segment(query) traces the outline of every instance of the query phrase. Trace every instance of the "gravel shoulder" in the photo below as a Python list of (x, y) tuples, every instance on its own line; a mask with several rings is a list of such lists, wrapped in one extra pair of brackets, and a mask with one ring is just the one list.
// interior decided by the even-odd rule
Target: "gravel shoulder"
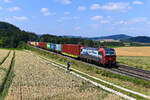
[(52, 100), (50, 99), (57, 100), (105, 100), (119, 100), (123, 99), (116, 95), (107, 92), (83, 80), (69, 73), (50, 64), (45, 63), (40, 57), (33, 55), (30, 54), (26, 52), (21, 51), (17, 51), (16, 54), (15, 64), (14, 68), (15, 76), (12, 84), (10, 88), (9, 89), (8, 94), (5, 99), (6, 100), (19, 100), (21, 99), (26, 100), (33, 99)]

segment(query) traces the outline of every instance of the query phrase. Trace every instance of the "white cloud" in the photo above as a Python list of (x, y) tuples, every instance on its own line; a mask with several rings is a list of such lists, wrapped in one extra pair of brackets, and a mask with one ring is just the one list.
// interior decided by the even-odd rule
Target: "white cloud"
[(131, 21), (129, 22), (134, 23), (140, 23), (147, 22), (147, 17), (138, 17), (131, 19)]
[(56, 15), (56, 13), (51, 13), (48, 8), (41, 8), (41, 10), (40, 11), (44, 14), (42, 15), (47, 16)]
[(1, 10), (4, 8), (0, 7), (0, 11)]
[(98, 4), (94, 4), (89, 8), (92, 10), (96, 10), (100, 9), (100, 5)]
[(87, 8), (84, 6), (79, 6), (78, 9), (80, 11), (85, 11)]
[(150, 24), (150, 20), (149, 22), (146, 23), (149, 24)]
[(112, 11), (119, 11), (126, 10), (131, 8), (129, 5), (129, 3), (116, 2), (116, 3), (111, 2), (107, 4), (100, 7), (102, 9)]
[(71, 12), (66, 12), (68, 11), (64, 12), (65, 15), (69, 15), (70, 13)]
[(54, 0), (61, 3), (67, 5), (71, 4), (73, 2), (70, 0)]
[(103, 16), (93, 16), (91, 19), (91, 20), (96, 21), (103, 19)]
[(13, 0), (2, 0), (6, 3), (9, 3)]
[(142, 2), (137, 0), (132, 2), (134, 3), (132, 4), (137, 5), (141, 5), (145, 3)]
[(41, 8), (41, 10), (39, 11), (44, 12), (48, 12), (49, 11), (48, 8)]
[(116, 24), (120, 24), (125, 25), (130, 24), (126, 21), (122, 20), (118, 22), (116, 22)]
[(109, 24), (111, 22), (108, 20), (103, 20), (105, 19), (99, 21), (101, 22), (99, 23), (104, 24)]
[(17, 11), (21, 10), (21, 8), (16, 6), (15, 7), (9, 8), (8, 9), (10, 12)]
[(79, 26), (74, 29), (76, 30), (80, 30), (82, 28)]
[(61, 22), (65, 20), (76, 20), (81, 18), (77, 16), (72, 16), (74, 17), (62, 17), (58, 20), (56, 21)]
[(109, 17), (97, 16), (92, 16), (94, 17), (90, 18), (92, 21), (96, 21), (100, 23), (101, 24), (109, 24), (111, 19)]
[(29, 19), (25, 16), (17, 17), (18, 16), (13, 16), (13, 20), (24, 21)]
[(149, 20), (145, 17), (137, 17), (135, 18), (134, 18), (127, 20), (116, 21), (115, 25), (121, 24), (124, 25), (130, 24), (143, 23), (147, 23), (148, 21)]

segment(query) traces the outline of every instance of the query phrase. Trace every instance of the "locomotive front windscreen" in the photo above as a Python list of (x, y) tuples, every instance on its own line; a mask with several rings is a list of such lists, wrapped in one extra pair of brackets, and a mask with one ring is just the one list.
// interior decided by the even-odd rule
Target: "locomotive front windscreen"
[(115, 50), (110, 48), (105, 48), (105, 55), (108, 56), (114, 56), (115, 54)]

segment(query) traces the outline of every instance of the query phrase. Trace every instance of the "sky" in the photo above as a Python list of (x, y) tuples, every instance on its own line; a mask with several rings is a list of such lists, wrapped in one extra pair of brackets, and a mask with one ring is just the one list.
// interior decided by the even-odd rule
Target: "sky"
[(27, 31), (34, 32), (38, 34), (50, 34), (62, 36), (64, 35), (68, 35), (88, 37), (107, 36), (109, 35), (124, 34), (132, 36), (150, 36), (150, 0), (0, 0), (0, 21), (3, 21), (8, 22), (15, 25), (21, 29)]

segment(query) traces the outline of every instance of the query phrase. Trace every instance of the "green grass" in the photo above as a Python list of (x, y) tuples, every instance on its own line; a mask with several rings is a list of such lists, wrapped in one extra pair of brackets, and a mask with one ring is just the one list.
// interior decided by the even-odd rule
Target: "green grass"
[[(150, 87), (150, 82), (148, 81), (147, 81), (140, 79), (126, 76), (118, 74), (112, 73), (111, 72), (99, 69), (96, 68), (88, 65), (85, 65), (84, 63), (69, 59), (68, 58), (53, 54), (46, 52), (42, 50), (37, 49), (30, 47), (28, 49), (38, 54), (46, 57), (62, 64), (66, 64), (67, 61), (70, 60), (71, 64), (71, 67), (86, 73), (93, 76), (100, 78), (109, 82), (111, 82), (117, 85), (119, 85), (126, 88), (139, 92), (143, 93), (144, 94), (148, 94), (147, 91), (143, 90), (143, 88), (145, 88), (149, 89)], [(125, 87), (124, 83), (130, 83), (128, 84), (133, 83), (136, 88), (134, 88), (131, 86), (130, 85), (126, 86)]]
[(118, 58), (117, 56), (117, 62), (121, 64), (127, 65), (138, 68), (141, 68), (145, 70), (149, 70), (150, 72), (150, 57), (132, 57), (128, 56), (128, 57), (123, 56), (119, 56)]

